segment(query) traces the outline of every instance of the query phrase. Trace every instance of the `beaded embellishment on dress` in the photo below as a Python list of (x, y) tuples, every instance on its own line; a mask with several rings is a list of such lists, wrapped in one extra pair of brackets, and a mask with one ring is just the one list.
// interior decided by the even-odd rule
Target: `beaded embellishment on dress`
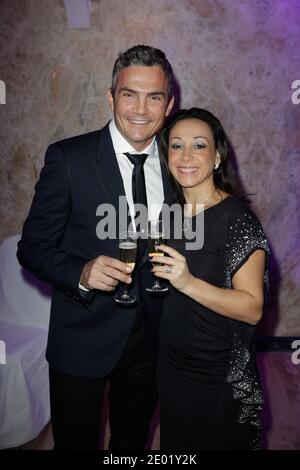
[[(253, 426), (253, 436), (251, 444), (252, 449), (260, 449), (260, 439), (261, 425), (259, 417), (263, 402), (263, 398), (259, 378), (256, 369), (255, 356), (251, 352), (251, 342), (254, 331), (254, 327), (245, 323), (233, 320), (230, 320), (231, 337), (232, 341), (231, 356), (227, 378), (227, 382), (232, 385), (234, 399), (239, 400), (240, 405), (239, 410), (239, 423)], [(232, 277), (234, 274), (256, 249), (261, 249), (269, 254), (270, 252), (267, 240), (259, 222), (252, 214), (245, 211), (235, 222), (229, 226), (229, 234), (225, 249), (224, 284), (224, 288), (232, 288)], [(264, 276), (265, 290), (268, 291), (268, 274), (267, 270)]]

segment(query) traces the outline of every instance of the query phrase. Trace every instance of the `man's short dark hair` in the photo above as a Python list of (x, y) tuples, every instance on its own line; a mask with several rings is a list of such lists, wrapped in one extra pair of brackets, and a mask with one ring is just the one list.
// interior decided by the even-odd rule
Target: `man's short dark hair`
[(154, 48), (150, 46), (142, 45), (136, 45), (119, 55), (114, 65), (112, 75), (112, 95), (114, 95), (120, 70), (121, 70), (132, 65), (149, 66), (159, 66), (164, 72), (169, 82), (168, 93), (169, 100), (173, 95), (173, 73), (172, 68), (164, 53), (159, 49)]

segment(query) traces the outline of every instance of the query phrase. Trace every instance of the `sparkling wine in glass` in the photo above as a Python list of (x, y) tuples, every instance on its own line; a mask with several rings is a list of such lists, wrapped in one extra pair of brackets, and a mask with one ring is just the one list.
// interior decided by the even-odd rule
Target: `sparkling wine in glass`
[[(133, 272), (135, 265), (137, 253), (137, 240), (133, 233), (130, 232), (125, 235), (121, 236), (119, 240), (119, 260), (129, 265)], [(117, 294), (114, 298), (116, 302), (126, 305), (132, 304), (136, 301), (136, 297), (129, 294), (127, 285), (123, 284), (123, 287), (121, 292)]]
[[(161, 257), (165, 255), (160, 249), (159, 251), (158, 245), (165, 244), (165, 230), (163, 221), (157, 220), (159, 221), (148, 221), (148, 250), (149, 254)], [(155, 277), (154, 283), (151, 287), (147, 287), (146, 290), (149, 292), (164, 292), (168, 291), (168, 286), (162, 286), (158, 278)], [(153, 266), (157, 265), (161, 265), (161, 263), (151, 262)]]

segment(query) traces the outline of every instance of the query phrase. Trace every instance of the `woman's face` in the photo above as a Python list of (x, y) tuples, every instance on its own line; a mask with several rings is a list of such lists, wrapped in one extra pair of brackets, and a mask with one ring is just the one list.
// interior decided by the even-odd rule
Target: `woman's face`
[(213, 171), (215, 163), (220, 163), (220, 155), (215, 146), (212, 132), (208, 124), (195, 118), (188, 118), (180, 121), (174, 125), (169, 134), (168, 161), (169, 167), (172, 174), (178, 182), (184, 188), (190, 188), (198, 186), (204, 183), (211, 183), (213, 180)]

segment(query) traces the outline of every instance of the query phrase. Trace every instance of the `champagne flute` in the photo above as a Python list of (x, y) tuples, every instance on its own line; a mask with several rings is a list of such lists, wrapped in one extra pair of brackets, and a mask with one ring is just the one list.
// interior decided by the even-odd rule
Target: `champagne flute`
[[(153, 255), (162, 257), (164, 254), (158, 247), (159, 244), (165, 243), (165, 229), (163, 221), (159, 220), (153, 221), (148, 221), (148, 253)], [(158, 278), (156, 276), (154, 283), (151, 287), (147, 287), (146, 290), (149, 292), (164, 292), (168, 291), (168, 286), (162, 286)], [(160, 263), (153, 262), (150, 260), (153, 266), (156, 264), (161, 265)]]
[[(121, 235), (119, 239), (119, 259), (130, 266), (132, 270), (131, 273), (133, 272), (135, 265), (137, 253), (137, 238), (133, 232), (127, 232)], [(128, 286), (124, 284), (123, 285), (122, 291), (114, 296), (115, 301), (124, 305), (129, 305), (135, 302), (136, 298), (134, 295), (130, 295), (128, 291)]]

